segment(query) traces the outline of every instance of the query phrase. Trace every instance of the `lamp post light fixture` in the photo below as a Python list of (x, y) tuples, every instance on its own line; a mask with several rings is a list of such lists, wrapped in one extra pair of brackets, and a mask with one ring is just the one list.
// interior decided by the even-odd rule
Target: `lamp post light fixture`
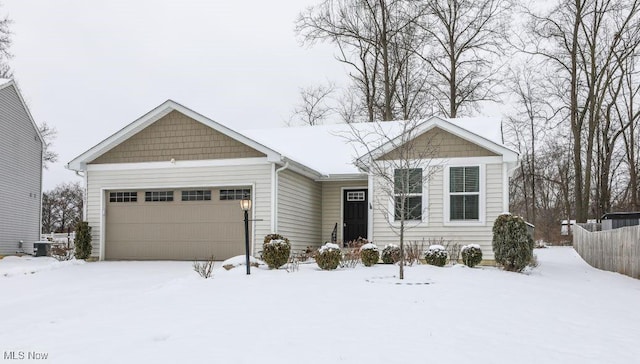
[(245, 196), (240, 202), (240, 206), (244, 213), (245, 242), (246, 262), (247, 275), (250, 275), (250, 257), (249, 248), (250, 250), (249, 243), (249, 222), (248, 213), (251, 208), (251, 201), (249, 197)]

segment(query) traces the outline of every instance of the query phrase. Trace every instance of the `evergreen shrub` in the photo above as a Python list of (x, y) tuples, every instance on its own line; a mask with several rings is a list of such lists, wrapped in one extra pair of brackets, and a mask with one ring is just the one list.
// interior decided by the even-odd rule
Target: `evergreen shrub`
[(481, 262), (483, 257), (481, 247), (477, 244), (470, 244), (462, 247), (461, 252), (463, 263), (469, 267), (473, 267), (477, 265)]
[(75, 251), (75, 257), (78, 259), (86, 259), (90, 257), (92, 249), (92, 245), (91, 226), (89, 226), (88, 222), (81, 221), (76, 224), (75, 231), (75, 237), (74, 241)]
[(323, 270), (335, 270), (340, 263), (343, 256), (340, 248), (338, 245), (331, 243), (327, 243), (321, 247), (315, 257), (316, 262), (319, 267)]
[(448, 252), (443, 245), (432, 245), (425, 251), (424, 255), (426, 263), (432, 265), (441, 267), (447, 264), (448, 258)]
[(400, 261), (401, 259), (400, 251), (400, 247), (394, 244), (389, 244), (384, 247), (382, 251), (381, 258), (384, 264), (394, 264)]
[(377, 246), (372, 243), (367, 243), (360, 248), (361, 256), (362, 261), (365, 266), (369, 267), (375, 264), (379, 261), (380, 256), (379, 251)]
[(291, 250), (291, 244), (287, 238), (278, 234), (267, 234), (264, 239), (262, 257), (264, 261), (270, 269), (278, 269), (289, 261)]
[(493, 227), (493, 237), (492, 244), (496, 263), (508, 271), (521, 272), (533, 261), (533, 250), (534, 242), (527, 230), (527, 226), (523, 218), (509, 214), (501, 214), (495, 221)]

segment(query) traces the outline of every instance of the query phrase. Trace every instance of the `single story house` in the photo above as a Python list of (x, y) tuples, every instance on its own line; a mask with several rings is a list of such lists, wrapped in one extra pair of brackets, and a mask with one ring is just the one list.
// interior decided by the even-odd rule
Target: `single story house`
[(44, 144), (38, 128), (15, 82), (8, 79), (0, 79), (0, 255), (6, 255), (20, 253), (33, 253), (34, 242), (38, 241), (40, 237), (43, 154)]
[[(494, 119), (445, 119), (433, 117), (415, 124), (409, 134), (406, 121), (353, 124), (340, 124), (241, 131), (231, 129), (173, 101), (168, 100), (68, 163), (67, 167), (84, 175), (86, 190), (85, 219), (92, 226), (94, 256), (100, 259), (164, 259), (187, 260), (207, 258), (223, 259), (244, 253), (244, 225), (239, 200), (246, 196), (252, 199), (250, 234), (251, 254), (259, 254), (264, 236), (275, 231), (289, 238), (295, 252), (331, 240), (333, 233), (339, 242), (365, 237), (381, 246), (398, 242), (398, 195), (406, 193), (407, 241), (442, 238), (451, 242), (481, 244), (487, 259), (492, 259), (491, 232), (494, 219), (509, 207), (508, 179), (518, 162), (518, 154), (501, 143), (500, 122)], [(387, 185), (397, 180), (405, 172), (411, 185), (403, 189)], [(396, 175), (387, 179), (380, 171)], [(394, 163), (399, 161), (427, 163)]]

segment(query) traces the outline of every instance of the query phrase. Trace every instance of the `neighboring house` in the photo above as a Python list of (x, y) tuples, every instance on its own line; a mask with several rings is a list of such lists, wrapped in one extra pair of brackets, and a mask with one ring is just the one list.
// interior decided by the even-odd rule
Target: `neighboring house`
[(20, 93), (18, 88), (13, 80), (0, 79), (0, 255), (16, 254), (22, 252), (33, 253), (33, 242), (38, 241), (40, 236), (41, 206), (43, 141), (36, 125)]
[[(93, 255), (102, 259), (201, 259), (214, 255), (217, 260), (244, 253), (244, 225), (239, 200), (248, 194), (252, 200), (250, 241), (252, 254), (261, 252), (263, 236), (275, 231), (289, 238), (295, 251), (330, 241), (335, 227), (338, 241), (348, 241), (363, 236), (380, 245), (399, 242), (390, 225), (395, 222), (373, 206), (381, 191), (376, 189), (374, 178), (366, 172), (367, 161), (393, 157), (392, 143), (381, 144), (372, 155), (363, 155), (363, 150), (345, 140), (351, 128), (346, 124), (255, 130), (238, 132), (169, 100), (68, 163), (68, 168), (84, 174), (87, 191), (85, 217), (93, 230)], [(500, 144), (500, 121), (484, 119), (446, 120), (434, 117), (421, 122), (415, 135), (418, 143), (436, 135), (440, 145), (433, 158), (438, 161), (437, 171), (417, 195), (426, 207), (407, 232), (406, 239), (413, 241), (441, 237), (452, 242), (481, 244), (487, 259), (492, 259), (492, 222), (501, 213), (508, 210), (508, 179), (518, 160), (517, 153)], [(364, 131), (376, 124), (388, 128), (385, 138), (393, 139), (403, 122), (351, 124)], [(468, 184), (467, 191), (451, 191), (449, 180), (452, 173), (478, 182)], [(457, 202), (462, 197), (477, 202), (462, 213)]]

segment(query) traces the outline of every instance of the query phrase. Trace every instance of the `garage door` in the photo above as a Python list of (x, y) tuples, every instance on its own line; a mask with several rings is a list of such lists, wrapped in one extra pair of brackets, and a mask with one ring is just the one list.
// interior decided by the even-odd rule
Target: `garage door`
[(106, 192), (106, 208), (105, 259), (160, 260), (184, 260), (205, 259), (214, 254), (215, 260), (223, 260), (233, 256), (244, 254), (244, 229), (243, 214), (238, 201), (251, 192), (247, 187), (226, 188), (122, 190)]

